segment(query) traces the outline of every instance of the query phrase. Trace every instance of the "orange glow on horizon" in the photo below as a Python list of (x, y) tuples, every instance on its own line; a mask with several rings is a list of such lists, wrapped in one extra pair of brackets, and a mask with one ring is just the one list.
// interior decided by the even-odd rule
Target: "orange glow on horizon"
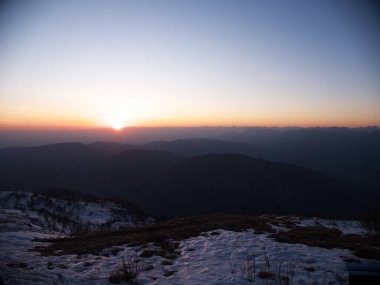
[(192, 121), (180, 120), (176, 121), (172, 120), (164, 120), (160, 121), (149, 121), (138, 124), (126, 124), (121, 121), (111, 121), (105, 124), (99, 124), (89, 121), (75, 123), (71, 122), (53, 122), (45, 123), (31, 122), (27, 123), (23, 122), (12, 123), (6, 122), (0, 122), (0, 129), (7, 130), (82, 130), (113, 130), (118, 132), (122, 132), (130, 128), (155, 128), (166, 127), (170, 128), (179, 127), (189, 128), (194, 127), (263, 127), (331, 127), (337, 126), (344, 127), (357, 127), (376, 126), (380, 127), (380, 120), (376, 122), (370, 121), (358, 121), (344, 122), (339, 120), (331, 122), (312, 121), (306, 122), (291, 120), (275, 121), (271, 122), (267, 121), (256, 121), (252, 122), (246, 121), (238, 121), (234, 122), (222, 121)]
[(107, 130), (119, 132), (123, 132), (127, 129), (133, 127), (139, 128), (170, 127), (216, 127), (221, 126), (252, 127), (256, 126), (269, 127), (327, 127), (336, 126), (349, 127), (380, 126), (380, 116), (374, 115), (370, 115), (364, 112), (335, 114), (331, 112), (327, 112), (322, 115), (320, 111), (312, 112), (293, 110), (272, 111), (267, 113), (256, 111), (248, 114), (244, 113), (240, 113), (233, 109), (214, 110), (209, 110), (209, 114), (193, 113), (189, 111), (185, 113), (169, 113), (157, 114), (146, 112), (146, 116), (139, 116), (138, 112), (139, 108), (130, 108), (136, 112), (106, 110), (102, 115), (93, 114), (85, 115), (86, 114), (63, 112), (53, 112), (41, 114), (37, 112), (31, 113), (23, 112), (13, 116), (7, 116), (4, 113), (0, 121), (0, 129), (17, 130), (91, 130)]

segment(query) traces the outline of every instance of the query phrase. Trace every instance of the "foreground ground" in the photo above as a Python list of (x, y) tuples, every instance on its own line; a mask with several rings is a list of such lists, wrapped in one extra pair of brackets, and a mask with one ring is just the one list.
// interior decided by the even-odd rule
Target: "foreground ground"
[(117, 269), (121, 267), (123, 260), (140, 272), (133, 282), (139, 284), (348, 284), (348, 274), (345, 268), (344, 262), (375, 262), (377, 249), (380, 245), (379, 236), (364, 229), (361, 223), (354, 221), (334, 221), (311, 218), (265, 216), (259, 217), (250, 217), (219, 215), (166, 221), (152, 226), (114, 231), (106, 231), (81, 235), (71, 238), (57, 238), (57, 234), (38, 231), (5, 231), (0, 233), (0, 274), (5, 284), (107, 284), (119, 282), (120, 273)]

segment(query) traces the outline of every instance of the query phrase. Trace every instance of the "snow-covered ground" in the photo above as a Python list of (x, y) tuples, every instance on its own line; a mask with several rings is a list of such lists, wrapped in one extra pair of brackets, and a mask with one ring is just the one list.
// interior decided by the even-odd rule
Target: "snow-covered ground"
[[(270, 284), (279, 284), (279, 280), (263, 279), (257, 276), (261, 271), (277, 273), (291, 284), (347, 284), (348, 275), (342, 258), (356, 258), (349, 250), (339, 249), (328, 249), (297, 244), (278, 243), (266, 234), (255, 234), (253, 230), (238, 232), (218, 230), (181, 241), (177, 250), (179, 254), (177, 259), (167, 259), (157, 256), (145, 258), (139, 258), (148, 270), (141, 273), (137, 279), (138, 284)], [(112, 270), (120, 266), (123, 256), (127, 260), (133, 256), (139, 255), (144, 249), (140, 247), (129, 247), (123, 245), (108, 249), (104, 249), (99, 255), (83, 255), (41, 256), (38, 252), (29, 250), (37, 246), (48, 246), (31, 240), (36, 237), (50, 237), (55, 235), (31, 231), (14, 231), (0, 232), (0, 275), (6, 284), (22, 285), (45, 284), (110, 284), (108, 278)], [(303, 219), (294, 217), (299, 225), (307, 225), (322, 224), (337, 228), (343, 229), (348, 233), (354, 232), (358, 233), (363, 231), (359, 222), (331, 221), (319, 219)], [(154, 244), (149, 244), (147, 248), (154, 248)]]
[(335, 228), (339, 230), (344, 234), (360, 234), (358, 235), (369, 234), (368, 229), (364, 228), (361, 222), (360, 221), (342, 220), (328, 220), (319, 218), (315, 218), (301, 219), (298, 217), (294, 217), (293, 219), (296, 223), (297, 225), (302, 226), (316, 226), (320, 225), (324, 227), (332, 229)]
[(39, 194), (27, 192), (5, 191), (0, 191), (0, 231), (17, 230), (42, 231), (68, 233), (85, 230), (95, 230), (101, 228), (119, 228), (145, 222), (145, 218), (137, 216), (133, 211), (117, 202), (109, 200), (90, 200), (82, 199), (74, 200), (50, 197), (50, 195)]

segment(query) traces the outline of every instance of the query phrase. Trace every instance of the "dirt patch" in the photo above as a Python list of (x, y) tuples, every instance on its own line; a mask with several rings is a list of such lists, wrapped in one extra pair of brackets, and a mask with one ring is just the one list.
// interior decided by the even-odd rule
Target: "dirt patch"
[(159, 264), (167, 266), (168, 265), (173, 265), (173, 263), (172, 262), (168, 260), (165, 260), (163, 261)]
[(167, 277), (171, 276), (172, 275), (177, 272), (176, 270), (173, 270), (169, 271), (164, 272), (164, 274), (163, 275)]
[(257, 273), (257, 276), (262, 279), (274, 279), (276, 275), (274, 273), (266, 271), (261, 271)]
[(18, 262), (14, 263), (7, 263), (6, 265), (11, 268), (27, 268), (28, 266), (29, 265), (25, 262)]
[(304, 270), (311, 272), (315, 272), (315, 268), (312, 266), (306, 266), (308, 267), (304, 267)]

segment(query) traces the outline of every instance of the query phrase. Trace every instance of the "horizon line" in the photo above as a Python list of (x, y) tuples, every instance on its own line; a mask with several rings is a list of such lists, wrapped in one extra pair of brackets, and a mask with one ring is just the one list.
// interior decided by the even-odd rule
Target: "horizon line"
[(63, 131), (94, 130), (92, 131), (101, 130), (108, 130), (116, 132), (122, 132), (129, 129), (153, 129), (166, 128), (164, 129), (177, 128), (189, 129), (192, 128), (277, 128), (281, 129), (292, 128), (346, 128), (350, 129), (359, 128), (380, 128), (380, 123), (379, 125), (373, 124), (354, 125), (336, 124), (327, 124), (305, 125), (237, 125), (192, 125), (188, 126), (178, 125), (166, 125), (158, 126), (154, 125), (150, 126), (149, 125), (145, 126), (126, 126), (118, 130), (108, 126), (44, 126), (12, 125), (0, 126), (0, 131), (8, 130), (9, 131), (52, 131)]

